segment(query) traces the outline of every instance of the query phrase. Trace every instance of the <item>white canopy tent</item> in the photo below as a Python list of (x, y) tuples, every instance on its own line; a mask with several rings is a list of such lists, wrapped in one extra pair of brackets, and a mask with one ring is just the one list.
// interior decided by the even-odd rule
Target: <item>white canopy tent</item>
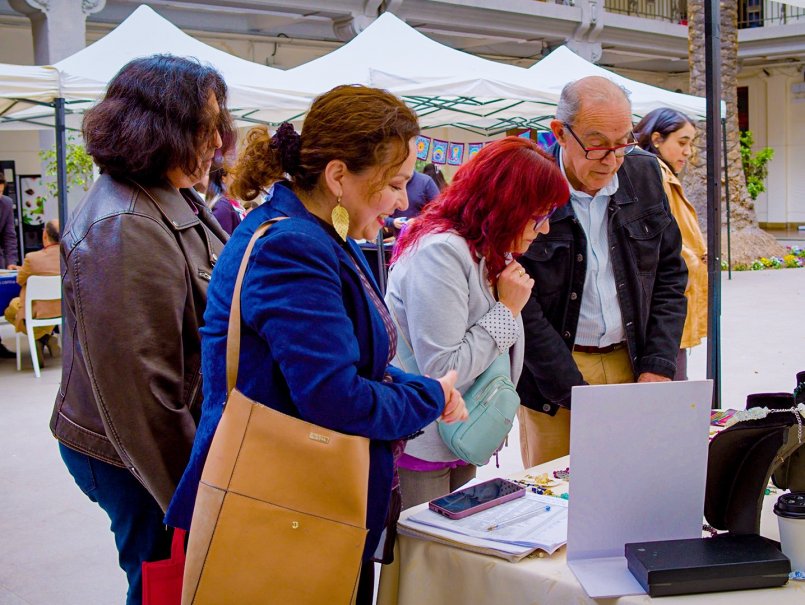
[(567, 83), (588, 76), (600, 76), (609, 79), (622, 86), (630, 92), (633, 112), (638, 118), (659, 107), (670, 107), (683, 112), (696, 119), (704, 119), (706, 112), (706, 98), (674, 92), (658, 87), (632, 80), (587, 61), (565, 46), (561, 46), (527, 70), (529, 73), (528, 84), (539, 88), (547, 93), (556, 95), (557, 99), (562, 89)]
[(43, 67), (6, 64), (0, 64), (0, 116), (20, 103), (19, 99), (28, 99), (28, 105), (35, 103), (46, 103), (52, 101), (58, 91), (59, 81), (59, 74), (55, 68), (48, 66)]
[[(253, 121), (250, 115), (259, 109), (263, 120), (277, 122), (298, 117), (310, 104), (311, 94), (299, 89), (291, 91), (282, 84), (287, 72), (241, 59), (203, 43), (188, 35), (145, 5), (141, 5), (120, 25), (98, 41), (52, 66), (34, 67), (0, 65), (0, 98), (18, 100), (16, 108), (6, 101), (6, 108), (0, 107), (3, 122), (25, 121), (28, 128), (39, 126), (47, 127), (53, 125), (53, 111), (50, 107), (17, 111), (32, 101), (49, 103), (58, 98), (64, 98), (68, 113), (80, 113), (102, 97), (109, 82), (124, 65), (136, 58), (162, 53), (195, 58), (216, 68), (222, 73), (229, 89), (228, 107), (240, 121)], [(76, 127), (80, 121), (80, 117), (69, 125)]]
[[(403, 97), (418, 114), (424, 127), (473, 124), (473, 130), (497, 126), (498, 131), (517, 126), (524, 116), (551, 114), (556, 98), (526, 85), (528, 73), (525, 69), (488, 60), (447, 47), (425, 36), (392, 14), (384, 13), (353, 39), (333, 52), (288, 71), (286, 84), (295, 89), (307, 90), (313, 85), (321, 93), (339, 84), (356, 83), (385, 88)], [(511, 118), (519, 123), (507, 122)]]

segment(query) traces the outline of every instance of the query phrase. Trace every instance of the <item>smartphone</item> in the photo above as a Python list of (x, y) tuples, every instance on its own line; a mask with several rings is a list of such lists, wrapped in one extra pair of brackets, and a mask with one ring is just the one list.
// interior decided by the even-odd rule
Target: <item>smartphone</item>
[(513, 482), (498, 477), (457, 491), (429, 502), (429, 508), (435, 512), (452, 519), (460, 519), (505, 502), (524, 496), (525, 488)]

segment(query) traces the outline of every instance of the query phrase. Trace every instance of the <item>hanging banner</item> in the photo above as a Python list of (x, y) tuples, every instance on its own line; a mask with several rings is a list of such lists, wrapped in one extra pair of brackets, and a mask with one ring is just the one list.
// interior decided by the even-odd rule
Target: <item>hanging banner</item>
[(516, 135), (519, 137), (529, 139), (531, 138), (531, 131), (532, 130), (528, 129)]
[(432, 152), (431, 161), (435, 164), (444, 164), (447, 162), (448, 142), (443, 140), (433, 139), (432, 142)]
[(431, 138), (419, 135), (416, 138), (416, 148), (417, 152), (416, 156), (418, 160), (427, 160), (428, 155), (430, 150)]
[(470, 160), (483, 148), (485, 142), (479, 142), (477, 143), (468, 143), (468, 150), (467, 159)]
[(539, 131), (537, 134), (537, 143), (542, 149), (547, 151), (556, 141), (556, 139), (552, 131)]
[(464, 143), (450, 143), (448, 149), (448, 156), (447, 163), (454, 166), (461, 165), (463, 161), (464, 151)]

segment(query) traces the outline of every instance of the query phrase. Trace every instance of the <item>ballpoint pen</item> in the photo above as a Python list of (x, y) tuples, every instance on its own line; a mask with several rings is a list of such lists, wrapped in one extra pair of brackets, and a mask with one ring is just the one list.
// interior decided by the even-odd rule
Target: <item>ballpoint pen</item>
[(502, 521), (488, 527), (486, 531), (491, 531), (499, 529), (516, 523), (551, 510), (550, 504), (545, 506), (528, 512)]

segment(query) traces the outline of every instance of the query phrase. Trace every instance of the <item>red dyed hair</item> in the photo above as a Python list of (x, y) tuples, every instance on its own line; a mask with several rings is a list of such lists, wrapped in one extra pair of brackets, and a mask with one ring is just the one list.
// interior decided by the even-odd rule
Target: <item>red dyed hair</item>
[(490, 282), (495, 286), (498, 274), (505, 268), (505, 255), (530, 221), (546, 217), (569, 201), (569, 190), (565, 179), (554, 160), (529, 139), (511, 136), (487, 145), (456, 173), (452, 182), (403, 232), (394, 253), (393, 263), (425, 235), (453, 230), (466, 240), (472, 253), (484, 257), (487, 263)]

